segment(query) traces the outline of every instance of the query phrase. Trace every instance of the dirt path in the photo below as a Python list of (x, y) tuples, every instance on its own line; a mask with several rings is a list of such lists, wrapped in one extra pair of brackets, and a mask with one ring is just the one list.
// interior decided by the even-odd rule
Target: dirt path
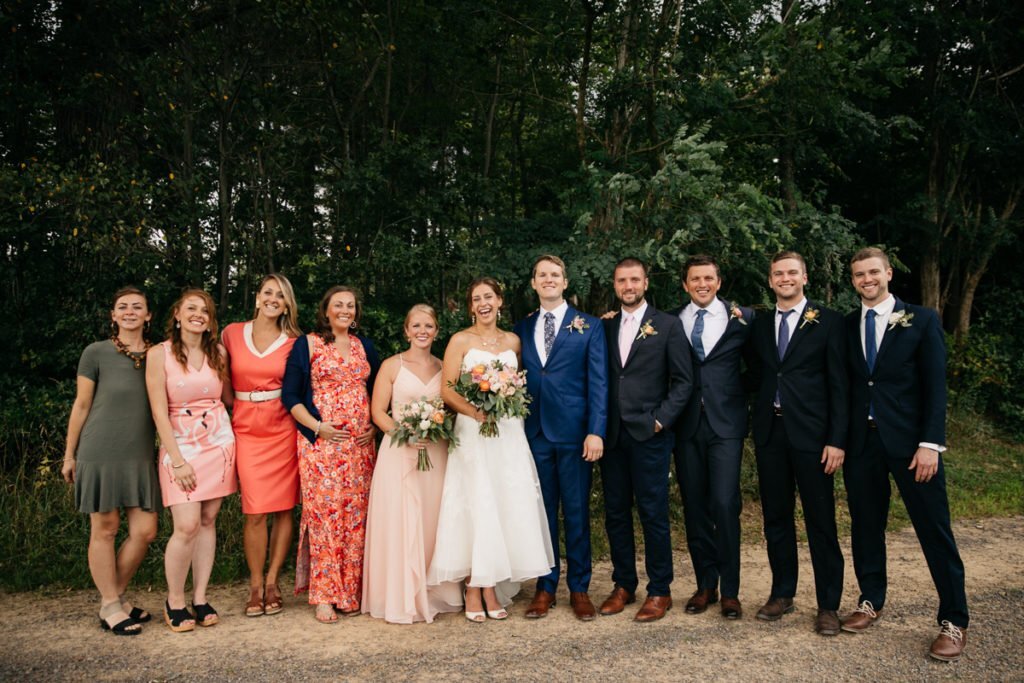
[[(725, 622), (715, 609), (699, 616), (685, 615), (681, 605), (692, 589), (692, 571), (684, 553), (676, 553), (676, 607), (661, 623), (634, 625), (629, 613), (582, 625), (570, 615), (565, 594), (549, 617), (536, 623), (521, 617), (533, 586), (526, 586), (506, 623), (469, 624), (459, 615), (444, 615), (431, 625), (395, 626), (365, 616), (345, 619), (333, 626), (318, 625), (302, 599), (288, 596), (282, 615), (249, 619), (242, 616), (243, 586), (220, 587), (210, 593), (223, 618), (221, 625), (187, 634), (174, 634), (157, 622), (149, 624), (140, 638), (116, 638), (98, 629), (93, 591), (79, 591), (53, 595), (27, 594), (3, 595), (0, 616), (0, 680), (218, 680), (457, 679), (587, 680), (608, 677), (657, 680), (758, 679), (815, 680), (1024, 680), (1024, 518), (957, 523), (956, 534), (966, 566), (973, 623), (965, 658), (953, 665), (930, 662), (925, 653), (937, 630), (934, 619), (937, 600), (916, 539), (910, 529), (889, 536), (890, 596), (882, 620), (869, 633), (825, 638), (813, 634), (814, 605), (807, 548), (801, 547), (801, 581), (796, 613), (772, 625), (752, 618), (769, 587), (769, 571), (763, 546), (744, 546), (742, 599), (747, 613), (740, 622)], [(599, 600), (610, 590), (610, 567), (603, 562), (596, 567), (592, 594)], [(848, 556), (844, 610), (852, 605), (857, 593)], [(157, 593), (138, 595), (140, 603), (156, 611), (163, 597)]]

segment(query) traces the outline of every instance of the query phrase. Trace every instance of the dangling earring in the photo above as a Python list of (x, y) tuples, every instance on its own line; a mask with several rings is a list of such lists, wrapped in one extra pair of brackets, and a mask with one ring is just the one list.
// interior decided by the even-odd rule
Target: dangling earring
[(476, 316), (477, 315), (473, 314), (471, 316), (471, 324), (474, 325), (476, 324)]
[(350, 326), (350, 329), (354, 329), (358, 328), (358, 321), (353, 320), (353, 321)]
[(111, 320), (110, 324), (111, 330), (116, 335), (119, 330), (117, 323), (115, 321)]
[(176, 321), (175, 324), (175, 329), (180, 329), (180, 321)]
[(502, 317), (502, 313), (500, 307), (499, 309), (496, 316), (498, 321), (499, 320), (500, 321)]
[(150, 327), (150, 322), (151, 321), (148, 320), (144, 321), (143, 329), (143, 332), (146, 333), (149, 331)]

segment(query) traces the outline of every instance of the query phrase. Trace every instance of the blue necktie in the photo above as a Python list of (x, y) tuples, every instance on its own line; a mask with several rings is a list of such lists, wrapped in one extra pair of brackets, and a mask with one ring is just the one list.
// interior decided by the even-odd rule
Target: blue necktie
[(864, 336), (866, 360), (869, 372), (873, 372), (874, 367), (877, 355), (877, 345), (875, 327), (875, 319), (877, 315), (873, 309), (869, 309), (866, 313), (864, 327)]
[(544, 336), (545, 358), (549, 357), (555, 339), (554, 320), (554, 316), (552, 312), (546, 312), (544, 316)]
[[(778, 348), (778, 354), (780, 361), (783, 359), (789, 342), (790, 335), (787, 320), (788, 316), (795, 311), (791, 310), (784, 311), (777, 311), (782, 317), (779, 327), (777, 344)], [(777, 388), (775, 399), (775, 406), (781, 406), (780, 395)]]
[(705, 359), (705, 352), (702, 341), (702, 336), (704, 329), (704, 317), (707, 313), (707, 309), (698, 309), (694, 326), (691, 333), (691, 343), (698, 358), (702, 363)]

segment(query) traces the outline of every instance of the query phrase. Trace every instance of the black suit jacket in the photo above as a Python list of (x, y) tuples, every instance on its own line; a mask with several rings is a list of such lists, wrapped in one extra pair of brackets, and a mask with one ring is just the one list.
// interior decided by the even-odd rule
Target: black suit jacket
[(911, 458), (921, 442), (945, 445), (946, 393), (945, 373), (946, 367), (945, 341), (936, 312), (932, 309), (906, 304), (897, 298), (893, 313), (902, 312), (907, 326), (893, 322), (887, 327), (877, 354), (873, 372), (869, 372), (860, 338), (862, 322), (860, 308), (846, 317), (848, 356), (851, 386), (850, 435), (849, 455), (856, 458), (863, 450), (870, 404), (874, 406), (874, 416), (882, 443), (890, 456)]
[(659, 311), (649, 305), (640, 326), (649, 321), (656, 332), (642, 339), (637, 336), (632, 343), (625, 367), (621, 363), (618, 339), (621, 319), (621, 314), (603, 322), (607, 338), (609, 401), (607, 437), (609, 447), (616, 446), (621, 428), (625, 429), (636, 441), (646, 441), (655, 435), (655, 420), (661, 423), (664, 430), (671, 429), (680, 415), (692, 391), (693, 379), (690, 355), (681, 322), (678, 317)]
[[(742, 382), (742, 365), (744, 349), (751, 332), (755, 315), (751, 308), (737, 307), (743, 316), (739, 318), (732, 315), (732, 304), (724, 299), (720, 299), (730, 313), (730, 317), (723, 335), (713, 348), (706, 352), (704, 361), (700, 361), (688, 339), (687, 346), (690, 350), (694, 377), (694, 390), (675, 429), (680, 438), (687, 439), (692, 438), (699, 424), (702, 404), (711, 429), (720, 438), (744, 438), (748, 429), (748, 416), (747, 399)], [(669, 312), (678, 318), (685, 306)]]
[[(849, 384), (846, 367), (846, 333), (844, 319), (840, 314), (808, 300), (802, 317), (797, 323), (783, 359), (778, 359), (774, 311), (757, 317), (752, 326), (748, 357), (756, 381), (757, 391), (753, 409), (753, 432), (756, 445), (764, 445), (768, 440), (772, 429), (774, 397), (778, 389), (788, 439), (794, 448), (806, 451), (820, 451), (827, 445), (845, 449), (849, 419)], [(813, 323), (807, 319), (809, 311), (818, 311)]]

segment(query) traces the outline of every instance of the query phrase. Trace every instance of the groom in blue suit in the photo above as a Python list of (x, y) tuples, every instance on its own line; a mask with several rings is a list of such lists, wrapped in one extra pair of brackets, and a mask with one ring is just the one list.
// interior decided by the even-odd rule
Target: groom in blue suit
[(555, 565), (550, 574), (538, 579), (534, 598), (526, 612), (528, 618), (543, 618), (555, 604), (555, 595), (560, 571), (558, 544), (558, 510), (561, 503), (564, 517), (568, 584), (571, 606), (577, 619), (588, 621), (595, 619), (596, 611), (588, 595), (592, 569), (589, 506), (593, 463), (602, 457), (606, 430), (608, 397), (606, 340), (600, 320), (580, 312), (568, 305), (563, 296), (568, 284), (564, 262), (558, 256), (542, 255), (534, 263), (531, 283), (540, 300), (540, 308), (516, 325), (514, 331), (521, 338), (523, 367), (527, 372), (527, 389), (533, 400), (525, 428), (537, 469), (552, 540), (556, 544)]

